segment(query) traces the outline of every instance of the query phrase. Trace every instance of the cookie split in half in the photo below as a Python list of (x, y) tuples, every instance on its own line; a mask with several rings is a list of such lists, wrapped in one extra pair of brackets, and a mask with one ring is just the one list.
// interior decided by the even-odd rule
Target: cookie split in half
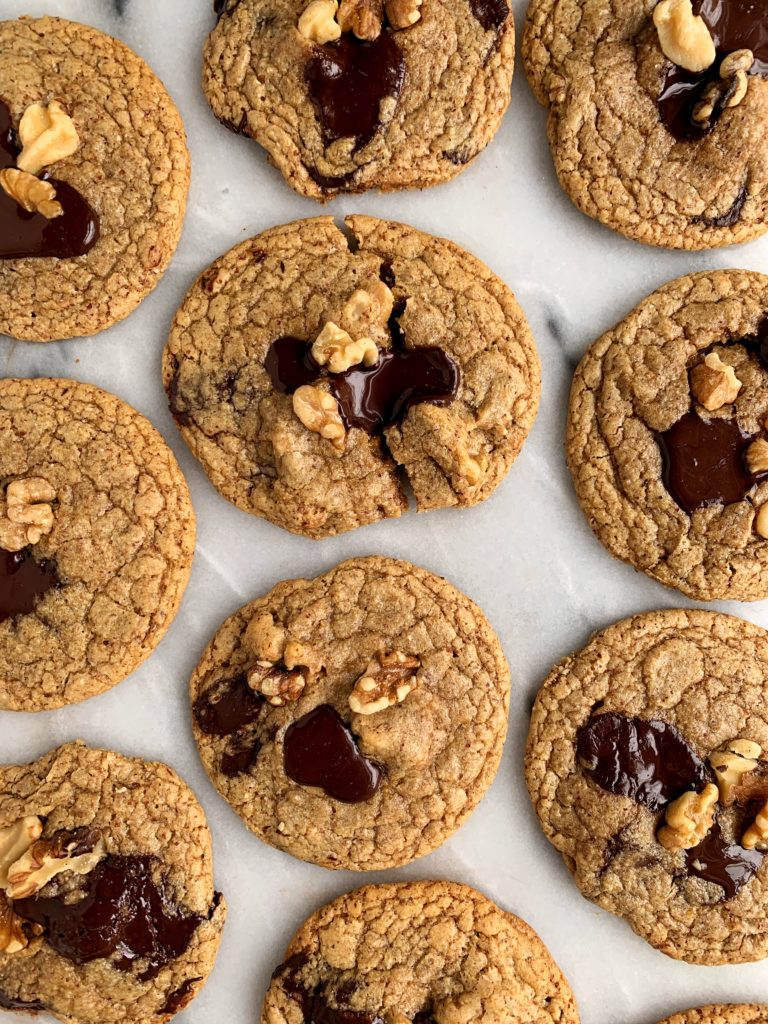
[(261, 1016), (261, 1024), (296, 1024), (322, 1020), (368, 1024), (433, 1024), (437, 1021), (481, 1020), (486, 1024), (507, 1024), (511, 1021), (527, 1021), (533, 1024), (578, 1024), (578, 1014), (570, 987), (541, 940), (525, 922), (496, 906), (482, 894), (459, 883), (439, 881), (368, 886), (342, 896), (314, 913), (299, 929), (286, 951), (284, 963), (274, 971)]
[(205, 816), (193, 793), (168, 766), (89, 748), (80, 742), (66, 744), (28, 765), (0, 767), (0, 947), (0, 1009), (50, 1013), (67, 1024), (164, 1024), (194, 998), (212, 970), (226, 915), (224, 899), (213, 888), (211, 842)]
[(768, 1024), (768, 1005), (746, 1004), (720, 1004), (703, 1006), (674, 1014), (664, 1020), (659, 1024)]
[(204, 48), (203, 87), (215, 116), (233, 131), (250, 136), (263, 146), (290, 186), (302, 195), (322, 200), (341, 192), (424, 188), (457, 176), (485, 147), (496, 133), (508, 104), (514, 64), (514, 20), (507, 0), (340, 0), (217, 0), (219, 19)]
[(181, 234), (189, 182), (189, 158), (182, 119), (160, 80), (138, 56), (117, 40), (87, 26), (45, 16), (0, 22), (0, 333), (37, 342), (95, 334), (127, 316), (157, 284), (172, 258)]
[(186, 484), (174, 456), (157, 431), (144, 417), (114, 396), (95, 387), (69, 380), (40, 378), (31, 380), (9, 379), (0, 380), (0, 664), (0, 709), (39, 711), (77, 702), (105, 691), (131, 673), (157, 645), (176, 614), (189, 577), (194, 550), (195, 519)]
[(691, 275), (664, 285), (591, 346), (578, 366), (571, 390), (566, 451), (579, 502), (598, 538), (614, 556), (696, 600), (759, 600), (768, 596), (768, 277), (750, 271), (724, 270)]
[(697, 610), (670, 610), (637, 615), (597, 633), (583, 649), (557, 665), (547, 678), (534, 704), (526, 753), (526, 779), (533, 804), (547, 838), (560, 851), (582, 894), (603, 908), (624, 918), (641, 937), (671, 957), (701, 964), (743, 963), (768, 957), (765, 921), (768, 908), (768, 633), (755, 625), (726, 615)]
[(299, 221), (269, 230), (229, 251), (199, 277), (176, 315), (164, 355), (163, 379), (179, 429), (218, 490), (237, 506), (296, 533), (321, 538), (402, 513), (408, 507), (400, 475), (406, 474), (419, 509), (473, 505), (490, 496), (512, 466), (534, 421), (540, 394), (540, 363), (526, 319), (509, 288), (482, 263), (458, 246), (403, 225), (362, 216), (348, 217), (349, 238), (327, 217)]
[(478, 607), (446, 581), (409, 563), (381, 557), (348, 560), (315, 580), (287, 580), (225, 621), (209, 644), (190, 681), (194, 734), (207, 772), (224, 797), (262, 840), (299, 858), (331, 868), (373, 870), (402, 865), (433, 850), (449, 837), (475, 808), (496, 775), (507, 727), (510, 675), (498, 639)]
[(698, 250), (747, 241), (764, 233), (768, 219), (768, 15), (765, 5), (747, 0), (611, 0), (531, 0), (522, 47), (525, 70), (535, 95), (548, 110), (548, 135), (560, 184), (581, 211), (628, 237), (653, 245)]

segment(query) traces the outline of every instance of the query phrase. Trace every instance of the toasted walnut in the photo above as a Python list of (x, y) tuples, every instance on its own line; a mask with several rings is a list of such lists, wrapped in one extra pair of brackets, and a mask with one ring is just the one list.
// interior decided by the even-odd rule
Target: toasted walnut
[(0, 830), (0, 890), (8, 887), (8, 872), (10, 867), (23, 855), (42, 834), (42, 822), (38, 816), (27, 816)]
[(725, 88), (722, 82), (712, 82), (707, 85), (702, 92), (699, 99), (694, 106), (691, 114), (692, 120), (702, 127), (709, 127), (716, 109), (722, 108)]
[(80, 142), (78, 134), (73, 122), (60, 103), (54, 100), (46, 106), (34, 104), (27, 108), (19, 123), (19, 134), (23, 148), (17, 160), (18, 168), (31, 174), (36, 175), (44, 168), (73, 154), (79, 148)]
[(746, 849), (751, 850), (768, 851), (768, 799), (757, 814), (754, 821), (747, 829), (741, 839), (741, 846)]
[(730, 108), (738, 106), (743, 100), (748, 90), (749, 82), (748, 73), (754, 62), (754, 53), (748, 49), (742, 49), (733, 52), (725, 57), (721, 63), (719, 70), (720, 78), (730, 83), (723, 100), (723, 105)]
[(718, 787), (709, 782), (701, 793), (687, 792), (668, 805), (665, 814), (666, 824), (658, 831), (657, 838), (661, 845), (668, 850), (690, 849), (698, 845), (708, 833), (714, 822), (715, 808), (719, 797)]
[(26, 922), (14, 912), (8, 898), (0, 891), (0, 952), (11, 954), (19, 953), (28, 947), (30, 940), (29, 935), (40, 935), (43, 930), (42, 926)]
[(692, 0), (661, 0), (654, 9), (653, 18), (662, 51), (669, 60), (680, 67), (696, 73), (704, 71), (714, 63), (716, 56), (715, 42), (703, 18), (693, 13)]
[(271, 705), (279, 707), (287, 703), (298, 700), (306, 685), (306, 681), (302, 672), (295, 670), (290, 670), (283, 664), (274, 664), (267, 661), (259, 661), (248, 673), (247, 680), (249, 687), (253, 690), (262, 694)]
[(341, 0), (337, 17), (337, 21), (343, 32), (351, 32), (359, 39), (370, 41), (376, 40), (382, 31), (383, 19), (383, 0)]
[(42, 478), (31, 477), (11, 482), (8, 486), (6, 493), (6, 509), (5, 518), (0, 519), (0, 546), (9, 551), (18, 551), (28, 545), (37, 543), (43, 535), (50, 533), (54, 523), (53, 511), (49, 503), (56, 495), (54, 488)]
[(421, 664), (420, 658), (395, 651), (387, 653), (379, 652), (369, 663), (365, 671), (357, 680), (349, 697), (349, 705), (352, 711), (358, 714), (367, 715), (373, 714), (397, 703), (401, 703), (416, 686), (416, 673)]
[(754, 520), (754, 527), (757, 534), (764, 539), (768, 539), (768, 503), (764, 503), (759, 509)]
[(337, 0), (312, 0), (300, 16), (298, 23), (298, 30), (303, 37), (312, 42), (323, 44), (339, 39), (341, 35), (341, 29), (335, 18), (338, 7)]
[(420, 8), (423, 0), (385, 0), (385, 8), (388, 21), (393, 29), (405, 29), (417, 23), (421, 17)]
[(338, 404), (333, 395), (318, 388), (308, 385), (303, 385), (297, 389), (293, 396), (293, 411), (306, 428), (331, 441), (334, 446), (340, 449), (344, 447), (345, 429), (338, 408)]
[(753, 741), (744, 739), (735, 739), (726, 744), (724, 748), (710, 755), (709, 762), (715, 772), (721, 801), (727, 806), (732, 803), (734, 790), (740, 783), (743, 776), (757, 768), (762, 749), (760, 745)]
[(327, 365), (331, 373), (343, 373), (352, 366), (362, 363), (366, 366), (375, 365), (379, 357), (379, 350), (371, 338), (352, 339), (348, 333), (329, 320), (325, 325), (313, 344), (311, 351), (312, 357), (321, 366)]
[(83, 839), (77, 834), (64, 833), (51, 839), (38, 839), (8, 870), (8, 895), (14, 899), (28, 898), (41, 889), (54, 877), (66, 871), (82, 875), (89, 873), (106, 855), (105, 844), (99, 833), (89, 833), (93, 847), (82, 852)]
[(717, 353), (709, 353), (703, 362), (693, 367), (690, 374), (691, 389), (696, 400), (708, 411), (716, 411), (724, 405), (732, 403), (737, 397), (743, 383), (737, 378), (733, 367), (724, 362)]
[(367, 331), (371, 324), (385, 325), (391, 316), (394, 305), (394, 296), (391, 290), (383, 281), (374, 280), (364, 289), (356, 289), (345, 304), (342, 314), (342, 318), (344, 322), (355, 335)]
[(0, 172), (0, 187), (27, 212), (40, 214), (48, 219), (53, 219), (63, 214), (63, 209), (60, 203), (55, 200), (56, 190), (50, 182), (41, 180), (28, 172), (12, 168), (6, 168)]
[(768, 441), (759, 437), (758, 439), (751, 443), (746, 452), (745, 456), (748, 469), (751, 474), (757, 475), (768, 472)]

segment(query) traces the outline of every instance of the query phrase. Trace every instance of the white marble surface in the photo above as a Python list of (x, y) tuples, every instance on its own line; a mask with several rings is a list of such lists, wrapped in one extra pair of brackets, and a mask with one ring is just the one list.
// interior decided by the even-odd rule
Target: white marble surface
[[(128, 681), (84, 705), (38, 715), (0, 713), (2, 760), (23, 762), (72, 737), (170, 763), (188, 780), (205, 806), (214, 835), (217, 882), (229, 899), (230, 913), (217, 966), (203, 994), (177, 1019), (185, 1024), (255, 1024), (268, 978), (293, 930), (316, 905), (363, 882), (401, 878), (451, 878), (476, 886), (535, 926), (568, 976), (586, 1024), (652, 1024), (673, 1010), (708, 1001), (768, 1001), (768, 964), (710, 968), (674, 963), (644, 944), (625, 924), (581, 899), (562, 862), (540, 833), (523, 785), (521, 765), (529, 706), (550, 664), (584, 643), (590, 632), (635, 611), (690, 603), (609, 557), (592, 535), (576, 503), (562, 455), (565, 406), (571, 370), (587, 345), (665, 280), (699, 268), (736, 266), (768, 271), (768, 240), (709, 255), (657, 252), (615, 236), (578, 213), (557, 187), (545, 139), (545, 121), (518, 66), (511, 105), (497, 138), (471, 168), (450, 184), (421, 193), (343, 198), (325, 208), (336, 217), (357, 210), (398, 219), (456, 240), (483, 259), (513, 287), (531, 322), (543, 362), (544, 390), (539, 419), (511, 475), (490, 501), (475, 510), (414, 515), (320, 543), (296, 538), (238, 511), (218, 496), (177, 435), (161, 386), (158, 363), (171, 317), (198, 272), (233, 243), (275, 224), (318, 213), (318, 206), (293, 194), (254, 143), (231, 135), (213, 119), (199, 87), (201, 46), (214, 21), (208, 0), (0, 0), (0, 16), (50, 13), (81, 20), (119, 36), (146, 59), (166, 83), (185, 118), (194, 165), (185, 234), (173, 265), (158, 288), (127, 321), (93, 339), (40, 346), (1, 340), (0, 373), (17, 376), (62, 375), (97, 384), (115, 392), (147, 415), (171, 443), (189, 480), (200, 526), (195, 566), (182, 610), (159, 649)], [(282, 578), (317, 574), (346, 557), (370, 553), (406, 557), (448, 577), (482, 606), (502, 639), (514, 676), (509, 736), (501, 770), (489, 794), (466, 826), (437, 852), (403, 870), (371, 876), (328, 872), (277, 853), (251, 835), (206, 780), (191, 737), (185, 684), (201, 650), (223, 617)], [(768, 626), (768, 603), (722, 608)], [(527, 0), (514, 0), (519, 29)]]

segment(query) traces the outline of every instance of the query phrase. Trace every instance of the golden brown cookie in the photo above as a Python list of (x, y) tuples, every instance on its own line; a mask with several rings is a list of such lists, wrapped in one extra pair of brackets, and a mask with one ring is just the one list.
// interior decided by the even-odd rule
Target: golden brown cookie
[(291, 187), (301, 194), (322, 200), (341, 192), (422, 188), (450, 179), (462, 171), (493, 138), (509, 102), (514, 62), (514, 21), (507, 0), (340, 0), (259, 0), (218, 0), (219, 20), (204, 49), (203, 89), (216, 117), (234, 131), (251, 137), (264, 147)]
[(0, 768), (0, 1007), (34, 1013), (42, 1010), (69, 1024), (163, 1024), (196, 996), (212, 969), (226, 915), (224, 899), (213, 888), (211, 841), (203, 810), (186, 784), (167, 766), (88, 747), (79, 742), (66, 744), (28, 765)]
[(663, 286), (590, 347), (575, 372), (570, 401), (566, 452), (579, 501), (596, 535), (611, 553), (663, 583), (699, 600), (725, 599), (751, 601), (768, 597), (768, 277), (747, 271), (727, 270), (690, 275)]
[(37, 711), (74, 703), (103, 692), (123, 679), (156, 647), (176, 614), (189, 576), (194, 551), (195, 521), (187, 487), (174, 456), (156, 430), (145, 418), (110, 393), (73, 380), (40, 379), (30, 380), (0, 380), (0, 662), (4, 665), (0, 686), (0, 709)]
[(768, 1005), (744, 1004), (722, 1004), (718, 1005), (709, 1005), (676, 1013), (660, 1022), (660, 1024), (768, 1024)]
[(160, 81), (143, 60), (117, 40), (87, 26), (45, 16), (0, 22), (0, 332), (33, 342), (95, 334), (128, 315), (155, 286), (170, 262), (180, 237), (189, 182), (189, 159), (181, 117)]
[(549, 109), (548, 134), (558, 177), (567, 194), (583, 212), (626, 236), (650, 244), (682, 249), (706, 249), (749, 240), (765, 233), (768, 213), (768, 16), (764, 4), (745, 0), (587, 0), (530, 0), (522, 48), (524, 65), (535, 96)]
[(304, 1024), (321, 1020), (338, 1024), (382, 1024), (434, 1024), (438, 1021), (481, 1021), (485, 1024), (578, 1024), (578, 1014), (569, 985), (541, 940), (525, 922), (496, 906), (482, 894), (457, 882), (425, 881), (364, 887), (342, 896), (314, 913), (299, 929), (286, 951), (284, 962), (274, 973), (261, 1015), (261, 1024)]
[(331, 868), (371, 870), (402, 865), (436, 848), (456, 830), (477, 805), (496, 774), (506, 733), (510, 674), (497, 638), (478, 607), (443, 579), (403, 561), (374, 557), (348, 560), (317, 579), (285, 581), (226, 620), (205, 650), (190, 682), (194, 732), (206, 770), (223, 796), (261, 839), (300, 858)]
[(643, 939), (673, 958), (704, 964), (743, 963), (768, 957), (768, 632), (732, 616), (698, 610), (668, 610), (633, 616), (594, 635), (584, 649), (558, 663), (544, 683), (534, 704), (526, 753), (526, 782), (545, 835), (561, 854), (583, 895), (603, 908), (624, 918)]
[(406, 474), (419, 509), (473, 505), (487, 498), (501, 482), (519, 453), (536, 415), (540, 390), (540, 363), (526, 320), (510, 289), (481, 262), (457, 246), (404, 225), (363, 216), (348, 217), (349, 238), (326, 216), (275, 227), (233, 249), (208, 268), (193, 286), (176, 316), (164, 355), (163, 379), (180, 431), (218, 490), (237, 506), (296, 533), (321, 538), (402, 513), (408, 505), (400, 477)]

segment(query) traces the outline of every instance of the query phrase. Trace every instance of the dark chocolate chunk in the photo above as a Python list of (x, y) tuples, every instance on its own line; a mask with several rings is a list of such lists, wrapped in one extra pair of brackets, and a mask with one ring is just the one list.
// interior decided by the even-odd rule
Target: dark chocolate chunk
[(609, 792), (628, 797), (655, 812), (687, 790), (702, 788), (709, 778), (708, 768), (675, 728), (660, 720), (646, 720), (612, 712), (594, 715), (577, 733), (577, 753), (582, 766), (599, 786)]
[(36, 560), (29, 547), (17, 552), (9, 552), (0, 548), (0, 622), (21, 615), (31, 613), (41, 597), (49, 591), (61, 587), (54, 561), (48, 560)]
[(188, 979), (178, 988), (169, 994), (163, 1006), (159, 1011), (160, 1014), (175, 1014), (179, 1012), (191, 1001), (195, 993), (194, 987), (196, 983), (202, 980), (201, 976)]
[(199, 727), (203, 733), (220, 737), (234, 735), (260, 718), (265, 706), (264, 696), (255, 692), (248, 686), (245, 674), (216, 683), (202, 694), (194, 704), (193, 713)]
[(509, 15), (510, 10), (506, 0), (470, 0), (470, 6), (473, 14), (476, 19), (486, 31), (494, 30), (498, 33)]
[(289, 726), (284, 736), (284, 767), (289, 778), (302, 785), (322, 788), (328, 796), (345, 803), (355, 803), (367, 801), (373, 798), (381, 782), (382, 770), (379, 765), (367, 758), (360, 752), (354, 736), (336, 710), (330, 705), (322, 704), (303, 716)]
[(730, 844), (725, 840), (720, 825), (716, 822), (705, 838), (698, 846), (685, 851), (686, 868), (689, 874), (720, 886), (723, 890), (722, 902), (733, 899), (744, 885), (748, 883), (761, 866), (764, 854), (756, 850), (750, 851), (736, 844)]

